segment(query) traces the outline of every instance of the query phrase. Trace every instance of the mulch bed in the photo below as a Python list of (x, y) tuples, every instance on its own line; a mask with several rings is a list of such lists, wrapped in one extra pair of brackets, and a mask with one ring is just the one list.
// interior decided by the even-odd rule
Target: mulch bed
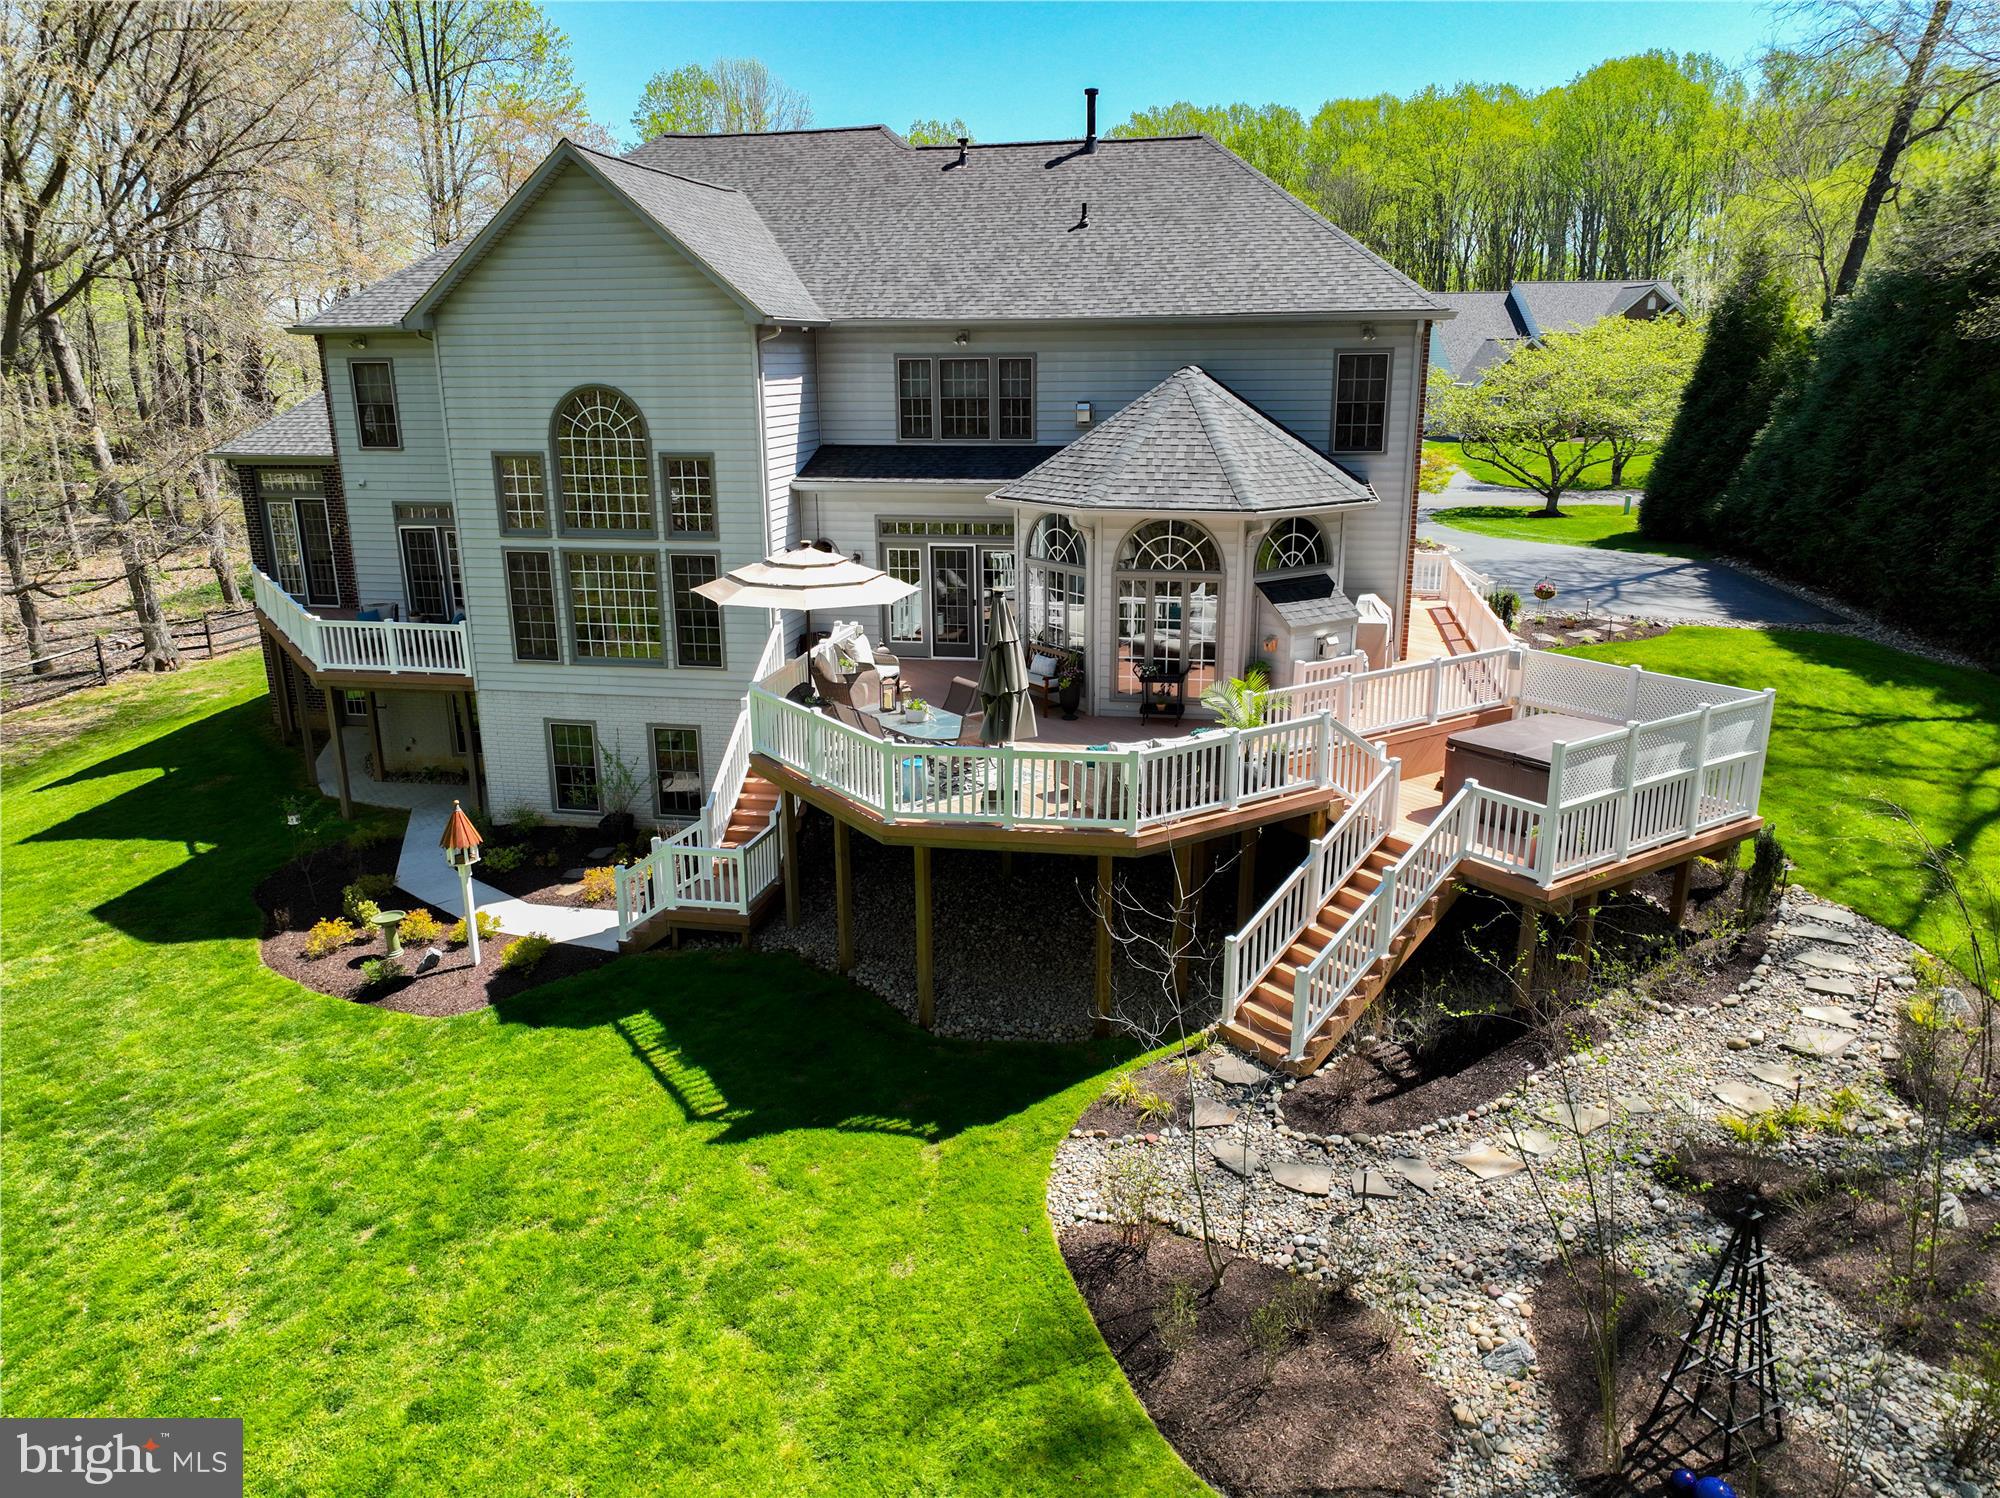
[[(580, 879), (566, 877), (576, 870), (625, 862), (634, 854), (634, 843), (621, 844), (597, 828), (543, 826), (525, 830), (498, 828), (491, 843), (481, 850), (487, 857), (476, 870), (481, 881), (509, 895), (539, 903), (586, 908), (610, 908), (610, 900), (590, 901), (583, 899)], [(494, 868), (489, 857), (498, 847), (525, 847), (528, 855), (518, 867), (503, 872)]]
[[(406, 977), (379, 988), (367, 987), (361, 964), (385, 952), (379, 936), (327, 956), (309, 959), (303, 955), (307, 932), (318, 919), (342, 915), (341, 889), (363, 873), (394, 873), (400, 842), (393, 838), (357, 852), (343, 843), (312, 855), (306, 867), (298, 859), (280, 868), (259, 885), (254, 895), (266, 919), (259, 950), (266, 967), (317, 992), (381, 1008), (423, 1016), (445, 1016), (472, 1011), (539, 986), (600, 966), (614, 954), (558, 942), (531, 971), (502, 970), (499, 957), (515, 934), (506, 933), (482, 943), (482, 964), (475, 970), (467, 949), (434, 943), (443, 955), (439, 965), (418, 976), (414, 971), (426, 948), (405, 943)], [(460, 914), (406, 900), (398, 907), (410, 912), (425, 907), (448, 930)]]
[[(1557, 1416), (1568, 1465), (1591, 1493), (1622, 1495), (1665, 1493), (1664, 1484), (1644, 1485), (1614, 1474), (1603, 1459), (1603, 1432), (1598, 1374), (1585, 1306), (1599, 1300), (1595, 1284), (1589, 1284), (1589, 1300), (1557, 1260), (1546, 1265), (1534, 1295), (1533, 1335), (1538, 1373)], [(1621, 1449), (1652, 1410), (1692, 1320), (1689, 1313), (1625, 1271), (1618, 1271), (1617, 1394)], [(1844, 1490), (1837, 1469), (1811, 1441), (1786, 1440), (1760, 1454), (1757, 1491), (1792, 1498), (1834, 1498)], [(1739, 1490), (1749, 1491), (1740, 1463), (1729, 1475)], [(1581, 1261), (1578, 1266), (1588, 1285), (1595, 1266)]]
[[(1387, 1317), (1355, 1300), (1328, 1295), (1321, 1301), (1309, 1332), (1282, 1351), (1269, 1378), (1249, 1332), (1251, 1316), (1294, 1280), (1287, 1272), (1249, 1260), (1233, 1260), (1218, 1291), (1207, 1295), (1208, 1269), (1198, 1243), (1160, 1233), (1144, 1248), (1126, 1246), (1112, 1228), (1081, 1225), (1060, 1234), (1062, 1254), (1102, 1333), (1156, 1426), (1194, 1470), (1222, 1492), (1234, 1494), (1338, 1494), (1361, 1498), (1429, 1494), (1440, 1475), (1452, 1428), (1449, 1398), (1426, 1378)], [(1162, 1345), (1154, 1316), (1178, 1283), (1201, 1291), (1192, 1345), (1175, 1354)]]
[(1985, 1326), (2000, 1323), (2000, 1201), (1962, 1194), (1969, 1226), (1945, 1232), (1937, 1276), (1946, 1297), (1930, 1314), (1912, 1318), (1892, 1295), (1892, 1250), (1906, 1233), (1904, 1212), (1897, 1200), (1904, 1183), (1879, 1176), (1815, 1174), (1766, 1154), (1734, 1146), (1708, 1145), (1679, 1150), (1665, 1176), (1669, 1183), (1694, 1193), (1725, 1221), (1755, 1200), (1767, 1214), (1765, 1235), (1767, 1247), (1819, 1284), (1858, 1319), (1877, 1327), (1886, 1341), (1938, 1366), (1947, 1366)]
[(1137, 1106), (1116, 1104), (1103, 1095), (1087, 1108), (1076, 1126), (1087, 1131), (1102, 1130), (1113, 1137), (1154, 1132), (1172, 1123), (1184, 1127), (1190, 1123), (1192, 1114), (1188, 1077), (1177, 1059), (1170, 1058), (1142, 1069), (1133, 1075), (1141, 1091), (1153, 1093), (1172, 1106), (1171, 1117), (1143, 1119)]

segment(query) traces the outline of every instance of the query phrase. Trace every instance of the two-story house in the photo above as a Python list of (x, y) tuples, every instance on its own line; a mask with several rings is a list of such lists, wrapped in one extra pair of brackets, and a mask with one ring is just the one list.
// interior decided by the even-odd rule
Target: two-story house
[[(1082, 139), (917, 148), (883, 127), (656, 139), (619, 158), (564, 143), (479, 230), (302, 322), (321, 352), (325, 392), (222, 448), (242, 487), (276, 705), (314, 757), (314, 725), (328, 724), (344, 802), (357, 752), (379, 777), (463, 766), (480, 804), (584, 823), (623, 809), (671, 831), (618, 877), (618, 938), (636, 944), (708, 914), (747, 930), (781, 881), (796, 917), (799, 810), (831, 815), (841, 966), (854, 952), (850, 831), (914, 851), (919, 1015), (932, 1014), (929, 858), (934, 847), (1046, 850), (1093, 858), (1107, 921), (1114, 859), (1170, 851), (1183, 870), (1225, 839), (1237, 855), (1239, 922), (1223, 963), (1225, 1033), (1259, 1054), (1309, 1067), (1351, 1023), (1463, 879), (1482, 878), (1533, 913), (1753, 832), (1769, 697), (1525, 651), (1485, 605), (1480, 580), (1415, 544), (1416, 482), (1432, 331), (1450, 309), (1207, 137), (1098, 139), (1092, 97)], [(715, 605), (700, 590), (722, 574), (802, 543), (841, 552), (909, 584), (907, 596), (855, 622), (930, 692), (978, 671), (1000, 598), (1011, 599), (1031, 650), (1082, 669), (1083, 723), (1042, 718), (1035, 741), (939, 743), (861, 692), (830, 702), (799, 647), (833, 620)], [(1260, 722), (1200, 734), (1199, 693), (1258, 661), (1273, 668)], [(1279, 825), (1310, 839), (1303, 863), (1274, 888), (1257, 874), (1256, 838)], [(1190, 712), (1164, 731), (1139, 711), (1170, 677)], [(1100, 1016), (1110, 1001), (1111, 934), (1100, 926), (1094, 974)], [(1512, 778), (1496, 789), (1463, 772), (1476, 762)]]

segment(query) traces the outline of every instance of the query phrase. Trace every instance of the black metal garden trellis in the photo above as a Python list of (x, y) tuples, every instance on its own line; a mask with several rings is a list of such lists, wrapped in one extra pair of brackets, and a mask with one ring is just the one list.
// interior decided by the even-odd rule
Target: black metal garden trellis
[(1694, 1321), (1653, 1408), (1625, 1450), (1627, 1476), (1660, 1479), (1676, 1467), (1718, 1473), (1726, 1470), (1739, 1458), (1783, 1440), (1783, 1412), (1777, 1389), (1761, 1210), (1752, 1205), (1738, 1221), (1706, 1287)]

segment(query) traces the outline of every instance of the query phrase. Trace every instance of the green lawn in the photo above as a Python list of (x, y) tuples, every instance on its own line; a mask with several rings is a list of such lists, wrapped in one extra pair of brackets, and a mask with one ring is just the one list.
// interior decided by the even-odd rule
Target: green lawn
[(1883, 797), (1909, 810), (1933, 840), (1953, 846), (1971, 868), (2000, 881), (2000, 676), (1938, 664), (1854, 638), (1803, 631), (1680, 628), (1646, 641), (1579, 648), (1575, 653), (1709, 680), (1777, 691), (1776, 722), (1762, 793), (1764, 811), (1807, 887), (1840, 901), (1948, 956), (1961, 948), (1902, 832), (1872, 803)]
[[(1483, 460), (1466, 456), (1459, 442), (1426, 439), (1425, 450), (1437, 453), (1466, 470), (1473, 478), (1483, 482), (1518, 488), (1524, 487), (1517, 478)], [(1620, 489), (1642, 489), (1654, 455), (1653, 450), (1642, 450), (1625, 466)], [(1584, 470), (1574, 487), (1582, 492), (1611, 488), (1609, 458), (1593, 463)], [(1559, 449), (1566, 460), (1577, 451), (1575, 444), (1562, 444)], [(1537, 471), (1545, 471), (1545, 464), (1537, 462)]]
[(979, 1047), (930, 1041), (850, 986), (781, 957), (734, 955), (639, 956), (485, 1013), (435, 1021), (370, 1010), (308, 993), (260, 966), (252, 886), (288, 854), (277, 804), (298, 782), (297, 760), (267, 730), (259, 657), (252, 652), (127, 689), (84, 742), (16, 755), (5, 796), (4, 1277), (8, 1414), (242, 1415), (247, 1424), (249, 1492), (271, 1494), (1197, 1493), (1201, 1489), (1150, 1426), (1071, 1285), (1043, 1212), (1052, 1150), (1118, 1057), (1110, 1048)]
[(1430, 518), (1452, 528), (1511, 539), (1663, 555), (1699, 560), (1714, 556), (1712, 550), (1695, 544), (1657, 541), (1639, 536), (1636, 507), (1629, 515), (1617, 504), (1576, 504), (1552, 518), (1544, 514), (1538, 502), (1534, 505), (1486, 505), (1453, 507), (1434, 512)]

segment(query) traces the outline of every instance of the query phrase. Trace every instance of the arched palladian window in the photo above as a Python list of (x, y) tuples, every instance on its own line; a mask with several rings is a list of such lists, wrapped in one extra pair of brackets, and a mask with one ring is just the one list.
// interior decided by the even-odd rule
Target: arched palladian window
[(1186, 674), (1186, 696), (1192, 700), (1214, 683), (1221, 584), (1221, 555), (1212, 537), (1198, 525), (1177, 519), (1142, 522), (1126, 536), (1117, 553), (1118, 649), (1115, 686), (1119, 695), (1138, 696), (1145, 676)]
[(585, 387), (568, 396), (554, 414), (553, 435), (563, 528), (567, 530), (651, 535), (655, 525), (649, 444), (644, 420), (635, 405), (618, 392), (606, 387)]
[(1084, 538), (1065, 515), (1053, 514), (1043, 517), (1032, 529), (1027, 543), (1026, 578), (1026, 626), (1032, 644), (1083, 650), (1087, 644), (1087, 547)]
[(1255, 570), (1260, 573), (1283, 572), (1325, 566), (1331, 559), (1320, 525), (1310, 519), (1295, 516), (1280, 520), (1266, 535), (1258, 547)]

